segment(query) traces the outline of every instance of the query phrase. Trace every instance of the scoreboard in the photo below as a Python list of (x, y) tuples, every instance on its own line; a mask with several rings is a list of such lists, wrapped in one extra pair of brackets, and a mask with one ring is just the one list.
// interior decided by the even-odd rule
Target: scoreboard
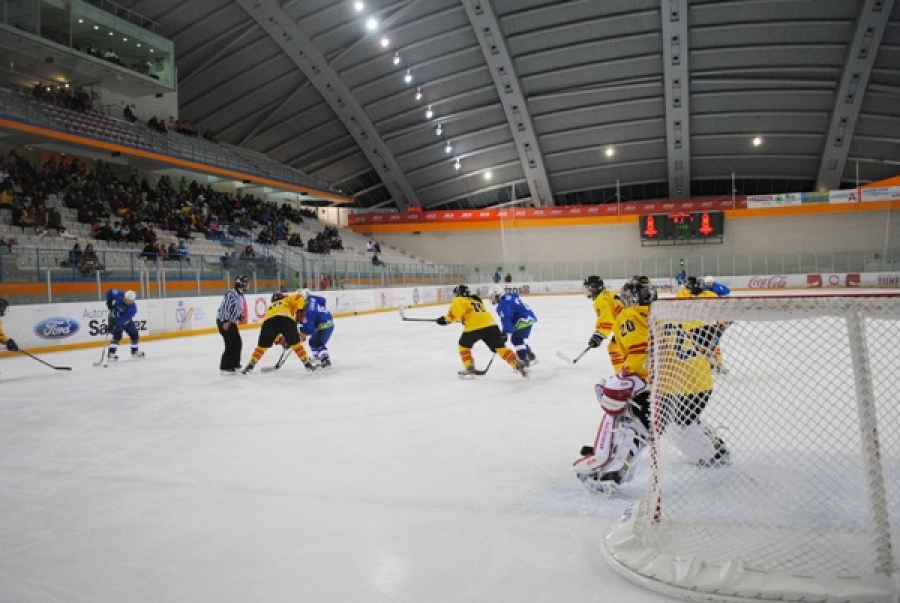
[(642, 245), (653, 244), (689, 244), (722, 243), (724, 235), (724, 212), (708, 211), (710, 212), (680, 212), (665, 214), (652, 214), (639, 217), (640, 233)]

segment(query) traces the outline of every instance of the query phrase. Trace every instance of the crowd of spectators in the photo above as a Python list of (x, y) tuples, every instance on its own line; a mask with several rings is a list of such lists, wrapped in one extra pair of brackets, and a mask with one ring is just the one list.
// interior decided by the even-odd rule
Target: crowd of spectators
[(307, 251), (313, 253), (328, 255), (333, 250), (338, 250), (343, 249), (343, 243), (336, 227), (330, 226), (326, 226), (321, 232), (317, 233), (315, 237), (311, 238), (307, 241)]
[(92, 95), (80, 88), (74, 91), (71, 87), (49, 84), (38, 83), (32, 89), (31, 93), (33, 98), (71, 109), (85, 111), (92, 109), (93, 105)]

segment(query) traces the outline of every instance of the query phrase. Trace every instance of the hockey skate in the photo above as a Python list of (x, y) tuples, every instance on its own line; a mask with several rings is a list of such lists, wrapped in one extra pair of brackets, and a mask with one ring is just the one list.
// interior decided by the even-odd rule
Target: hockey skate
[(529, 378), (528, 365), (520, 360), (517, 359), (515, 369), (523, 378)]
[(255, 363), (251, 362), (241, 371), (241, 374), (245, 375), (250, 374), (253, 370), (255, 366)]
[[(317, 370), (317, 366), (308, 360), (307, 359), (304, 363), (305, 369), (309, 372), (314, 372)], [(245, 371), (246, 373), (246, 368)]]
[(538, 364), (538, 360), (536, 356), (532, 351), (529, 347), (529, 349), (527, 353), (527, 364), (529, 367)]
[(109, 353), (107, 356), (108, 360), (113, 361), (115, 361), (114, 362), (119, 360), (119, 356), (117, 354), (113, 353)]
[(458, 371), (458, 377), (466, 379), (474, 379), (477, 375), (474, 365), (466, 367), (462, 370)]
[(220, 373), (224, 376), (233, 376), (237, 375), (237, 370), (233, 368), (229, 368), (231, 369), (220, 369)]
[(331, 359), (327, 357), (322, 359), (316, 368), (316, 370), (330, 370), (332, 366)]
[(136, 359), (145, 357), (145, 353), (142, 351), (133, 350), (131, 354), (132, 358)]

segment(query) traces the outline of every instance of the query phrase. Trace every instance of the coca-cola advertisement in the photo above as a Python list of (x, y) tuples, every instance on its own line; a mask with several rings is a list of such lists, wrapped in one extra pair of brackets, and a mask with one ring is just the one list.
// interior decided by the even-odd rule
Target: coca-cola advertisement
[(751, 276), (748, 283), (748, 288), (753, 289), (784, 289), (788, 287), (789, 276), (784, 275), (775, 275), (771, 276)]

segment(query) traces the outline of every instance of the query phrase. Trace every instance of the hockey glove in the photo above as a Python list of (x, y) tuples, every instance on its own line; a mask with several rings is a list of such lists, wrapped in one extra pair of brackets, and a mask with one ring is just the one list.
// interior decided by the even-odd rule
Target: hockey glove
[(591, 337), (587, 345), (591, 348), (596, 348), (601, 346), (605, 338), (601, 333), (595, 332)]
[(436, 322), (438, 325), (445, 326), (449, 324), (446, 318), (447, 317), (442, 316), (438, 318), (437, 317)]
[(505, 333), (502, 333), (502, 339), (503, 345), (506, 345), (508, 341), (509, 337), (509, 335)]
[(19, 347), (18, 346), (14, 340), (10, 338), (10, 339), (7, 340), (6, 345), (7, 350), (10, 351), (14, 352), (19, 351)]

